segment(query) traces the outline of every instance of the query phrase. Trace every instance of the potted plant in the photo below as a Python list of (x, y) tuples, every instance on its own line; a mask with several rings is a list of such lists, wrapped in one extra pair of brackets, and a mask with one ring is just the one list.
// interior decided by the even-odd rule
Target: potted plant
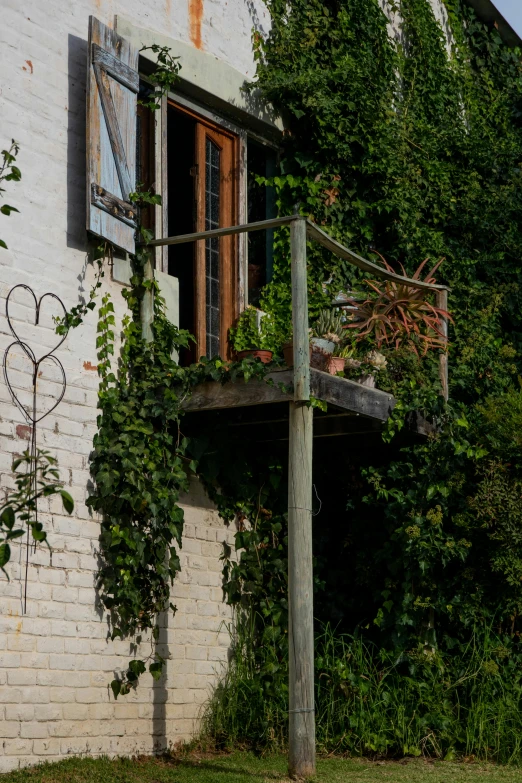
[[(437, 307), (428, 300), (425, 291), (410, 284), (386, 280), (366, 281), (374, 293), (364, 300), (352, 298), (347, 299), (350, 309), (350, 321), (346, 324), (347, 328), (357, 330), (356, 341), (361, 341), (367, 338), (374, 340), (377, 349), (385, 345), (394, 345), (396, 349), (405, 344), (417, 355), (419, 346), (423, 355), (430, 349), (446, 349), (446, 342), (442, 327), (442, 318), (452, 320), (448, 312)], [(442, 262), (441, 259), (424, 278), (424, 282), (435, 283), (434, 274)], [(424, 259), (413, 276), (412, 280), (420, 280), (421, 273), (428, 259)], [(393, 268), (380, 256), (388, 272), (394, 272)], [(401, 264), (402, 273), (406, 276), (405, 271)]]
[(323, 309), (313, 328), (313, 335), (311, 339), (312, 352), (311, 357), (311, 365), (317, 369), (328, 370), (330, 360), (337, 346), (340, 346), (344, 333), (344, 328), (341, 315), (329, 309)]
[(230, 338), (237, 355), (238, 361), (250, 356), (258, 359), (265, 364), (270, 363), (273, 357), (274, 327), (271, 316), (252, 306), (248, 306), (240, 315), (235, 326), (230, 329)]
[(334, 375), (338, 373), (343, 372), (348, 361), (352, 360), (356, 350), (354, 336), (350, 334), (349, 336), (345, 331), (343, 337), (340, 343), (336, 345), (333, 354), (328, 358), (327, 367), (329, 373)]
[(359, 364), (366, 370), (357, 380), (361, 385), (371, 388), (375, 388), (376, 382), (376, 374), (387, 366), (387, 361), (384, 355), (380, 352), (376, 350), (371, 350)]

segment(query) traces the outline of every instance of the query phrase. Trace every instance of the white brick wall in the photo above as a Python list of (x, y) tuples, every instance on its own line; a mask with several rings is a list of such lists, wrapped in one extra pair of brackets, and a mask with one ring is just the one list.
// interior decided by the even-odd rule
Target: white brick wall
[[(222, 601), (220, 552), (223, 539), (231, 541), (233, 533), (225, 528), (197, 485), (185, 500), (186, 518), (180, 573), (172, 595), (179, 612), (168, 617), (161, 638), (163, 651), (170, 655), (165, 675), (158, 684), (147, 674), (135, 692), (114, 702), (108, 686), (116, 671), (127, 665), (131, 644), (108, 639), (107, 619), (96, 600), (94, 580), (100, 525), (85, 506), (89, 482), (89, 455), (96, 426), (97, 385), (94, 313), (81, 327), (71, 332), (58, 354), (67, 374), (67, 391), (61, 404), (39, 427), (39, 446), (50, 450), (59, 460), (61, 475), (76, 502), (73, 517), (65, 516), (56, 498), (41, 506), (41, 514), (52, 548), (52, 563), (46, 547), (30, 555), (27, 614), (21, 613), (24, 566), (17, 549), (9, 566), (10, 582), (0, 577), (0, 771), (71, 754), (119, 754), (148, 753), (191, 736), (212, 683), (227, 659), (229, 639), (224, 625), (231, 616)], [(122, 14), (132, 22), (190, 43), (189, 0), (76, 0), (67, 4), (60, 0), (3, 0), (0, 30), (0, 150), (14, 138), (20, 143), (21, 183), (8, 183), (7, 202), (21, 210), (8, 218), (0, 215), (0, 233), (10, 250), (0, 250), (0, 356), (11, 340), (5, 318), (5, 297), (14, 284), (27, 283), (39, 295), (49, 290), (59, 295), (69, 309), (89, 290), (95, 273), (86, 261), (85, 210), (85, 93), (86, 36), (89, 13), (110, 25), (115, 14)], [(250, 77), (254, 71), (250, 42), (251, 28), (268, 29), (268, 15), (261, 0), (203, 0), (202, 47)], [(28, 431), (2, 380), (0, 384), (0, 467), (2, 487), (12, 486), (10, 469), (13, 456), (26, 448)], [(30, 339), (38, 356), (56, 340), (49, 313), (42, 328), (31, 327), (32, 311), (21, 298), (13, 307), (22, 339)], [(19, 352), (9, 360), (13, 381), (26, 400), (27, 366)], [(50, 368), (43, 368), (39, 397), (56, 392), (55, 376)], [(120, 287), (106, 279), (103, 285), (111, 291), (118, 319), (126, 310)]]
[[(57, 758), (70, 754), (115, 754), (150, 753), (191, 737), (196, 730), (201, 710), (228, 657), (230, 610), (222, 601), (220, 556), (224, 539), (232, 543), (233, 530), (227, 530), (195, 481), (189, 495), (182, 500), (186, 518), (180, 575), (175, 584), (172, 597), (178, 611), (163, 618), (159, 652), (169, 657), (163, 678), (156, 684), (145, 674), (137, 690), (115, 702), (108, 686), (115, 672), (123, 668), (132, 654), (129, 641), (109, 640), (107, 622), (96, 607), (94, 582), (97, 522), (85, 521), (86, 530), (78, 530), (75, 524), (57, 535), (56, 520), (63, 526), (64, 518), (51, 516), (48, 521), (53, 552), (52, 566), (44, 549), (39, 552), (29, 568), (28, 614), (21, 613), (20, 589), (23, 570), (15, 560), (9, 567), (12, 582), (0, 584), (0, 772), (45, 758)], [(66, 549), (82, 547), (86, 542), (91, 553), (86, 560), (68, 559)], [(146, 656), (150, 648), (146, 639), (138, 652)]]

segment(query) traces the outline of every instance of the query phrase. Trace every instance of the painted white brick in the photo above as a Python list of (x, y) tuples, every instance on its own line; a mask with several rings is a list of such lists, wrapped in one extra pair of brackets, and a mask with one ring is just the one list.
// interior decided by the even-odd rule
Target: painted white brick
[(56, 721), (62, 719), (63, 713), (61, 705), (53, 704), (45, 704), (35, 706), (35, 721)]
[[(115, 704), (107, 687), (115, 670), (124, 670), (131, 655), (130, 641), (112, 643), (107, 638), (107, 616), (97, 605), (95, 589), (100, 522), (86, 506), (92, 438), (96, 429), (98, 377), (83, 364), (96, 364), (96, 317), (92, 313), (80, 328), (72, 332), (58, 352), (66, 370), (68, 383), (63, 403), (40, 425), (39, 443), (57, 455), (61, 474), (75, 500), (74, 514), (67, 516), (58, 497), (42, 504), (39, 516), (49, 532), (52, 554), (42, 546), (30, 558), (27, 614), (22, 615), (23, 569), (16, 563), (19, 549), (13, 546), (11, 583), (2, 582), (0, 601), (0, 724), (9, 735), (0, 746), (0, 772), (73, 753), (145, 754), (165, 747), (161, 734), (166, 725), (167, 743), (188, 739), (197, 729), (200, 708), (228, 651), (218, 626), (231, 611), (221, 603), (221, 541), (231, 537), (196, 481), (185, 499), (186, 520), (182, 554), (184, 569), (173, 590), (180, 612), (169, 617), (165, 637), (169, 655), (166, 680), (157, 689), (148, 674), (134, 693)], [(22, 210), (1, 226), (10, 249), (0, 254), (0, 300), (14, 284), (23, 282), (34, 287), (38, 295), (50, 289), (62, 297), (67, 307), (77, 304), (80, 293), (87, 293), (95, 275), (90, 265), (81, 284), (86, 254), (84, 223), (84, 148), (85, 52), (88, 15), (92, 13), (111, 25), (114, 13), (123, 14), (136, 23), (190, 43), (188, 4), (151, 0), (111, 0), (111, 7), (99, 0), (80, 0), (74, 3), (3, 0), (0, 30), (0, 67), (5, 77), (0, 95), (0, 114), (5, 135), (2, 146), (13, 136), (21, 142), (19, 162), (24, 178), (10, 187), (8, 201)], [(254, 71), (250, 40), (252, 26), (268, 31), (268, 14), (261, 0), (230, 0), (226, 3), (204, 0), (202, 38), (204, 49), (251, 76)], [(15, 429), (24, 422), (1, 383), (0, 461), (1, 487), (14, 486), (9, 474), (12, 457), (27, 445)], [(56, 341), (51, 321), (44, 313), (45, 328), (32, 326), (32, 310), (20, 304), (12, 312), (24, 320), (24, 334), (30, 335), (39, 355)], [(119, 286), (105, 277), (103, 289), (111, 291), (118, 320), (127, 311)], [(8, 343), (4, 304), (0, 302), (0, 353)], [(13, 380), (23, 388), (27, 380), (23, 364), (13, 359)], [(57, 390), (50, 372), (45, 370), (39, 385), (41, 395)], [(156, 720), (159, 695), (165, 698), (166, 723)], [(22, 70), (30, 59), (34, 70)], [(140, 654), (149, 654), (146, 641)]]
[(23, 704), (9, 704), (5, 706), (5, 719), (8, 721), (32, 721), (34, 718), (35, 707), (33, 705)]
[(36, 670), (16, 668), (8, 671), (7, 674), (7, 681), (10, 686), (17, 686), (36, 685), (37, 679), (37, 672)]
[(37, 638), (36, 642), (37, 646), (36, 648), (38, 652), (45, 653), (64, 653), (64, 639), (59, 637), (45, 637), (43, 638)]
[(6, 641), (8, 650), (20, 651), (33, 651), (36, 645), (36, 641), (33, 637), (20, 634), (16, 634), (14, 635), (8, 635), (4, 640)]
[[(13, 739), (11, 740), (7, 740), (2, 743), (5, 756), (21, 756), (32, 752), (33, 743), (32, 740), (26, 739)], [(11, 767), (12, 769), (16, 767)]]
[(2, 652), (0, 655), (0, 667), (5, 668), (18, 668), (20, 665), (20, 653), (12, 653)]
[(35, 739), (33, 745), (32, 753), (37, 757), (60, 756), (60, 740), (48, 738), (49, 739)]
[(63, 718), (66, 720), (79, 720), (83, 721), (88, 719), (89, 715), (88, 706), (83, 704), (71, 703), (73, 704), (64, 704), (62, 709), (63, 713)]
[(46, 738), (48, 735), (48, 727), (46, 723), (36, 722), (23, 722), (20, 727), (20, 737), (33, 739), (38, 738)]
[(19, 721), (12, 721), (6, 720), (1, 723), (0, 729), (0, 739), (17, 738), (20, 734), (20, 725), (21, 725)]

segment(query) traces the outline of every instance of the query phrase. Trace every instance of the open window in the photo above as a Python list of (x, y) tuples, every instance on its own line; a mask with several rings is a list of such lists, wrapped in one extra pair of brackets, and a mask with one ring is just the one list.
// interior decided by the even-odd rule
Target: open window
[[(201, 116), (170, 101), (167, 112), (168, 201), (168, 235), (183, 234), (231, 225), (237, 223), (237, 207), (239, 192), (238, 137)], [(191, 359), (204, 355), (210, 358), (229, 355), (228, 331), (238, 313), (238, 285), (237, 240), (234, 236), (169, 247), (168, 272), (178, 278), (180, 295), (180, 327), (189, 329), (197, 338)]]
[[(138, 49), (121, 36), (91, 17), (89, 47), (88, 136), (89, 185), (87, 229), (128, 253), (135, 252), (135, 229), (138, 217), (128, 195), (139, 185), (162, 195), (163, 207), (142, 210), (138, 220), (158, 236), (185, 234), (275, 217), (275, 199), (272, 191), (257, 180), (275, 175), (276, 149), (256, 134), (216, 113), (214, 109), (181, 93), (164, 100), (162, 110), (154, 113), (139, 104), (150, 88), (146, 74), (152, 64), (141, 60)], [(247, 235), (203, 240), (193, 243), (170, 246), (157, 251), (155, 262), (160, 289), (165, 283), (176, 301), (168, 316), (195, 336), (196, 343), (179, 357), (182, 364), (188, 364), (201, 356), (231, 358), (228, 334), (241, 309), (248, 303), (259, 306), (262, 287), (271, 280), (273, 236), (271, 230)], [(125, 275), (113, 276), (123, 283)], [(119, 270), (127, 262), (118, 260)]]

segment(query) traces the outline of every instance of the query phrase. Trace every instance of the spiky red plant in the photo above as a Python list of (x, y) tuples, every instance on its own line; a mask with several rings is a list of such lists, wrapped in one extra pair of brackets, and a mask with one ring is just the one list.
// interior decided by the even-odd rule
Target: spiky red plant
[[(407, 343), (418, 356), (417, 345), (423, 345), (423, 356), (430, 349), (445, 349), (447, 345), (442, 328), (444, 318), (453, 320), (448, 312), (430, 303), (427, 299), (426, 291), (409, 284), (386, 280), (385, 281), (365, 280), (377, 296), (368, 298), (362, 302), (351, 298), (347, 302), (352, 308), (353, 321), (346, 327), (359, 330), (356, 339), (359, 341), (374, 333), (377, 347), (394, 344), (397, 349), (403, 344)], [(436, 282), (434, 275), (444, 259), (440, 259), (424, 278), (423, 282), (432, 284)], [(421, 274), (429, 258), (425, 259), (413, 275), (412, 280), (421, 280)], [(391, 272), (395, 271), (378, 252), (387, 271)], [(401, 263), (402, 274), (407, 275)]]

